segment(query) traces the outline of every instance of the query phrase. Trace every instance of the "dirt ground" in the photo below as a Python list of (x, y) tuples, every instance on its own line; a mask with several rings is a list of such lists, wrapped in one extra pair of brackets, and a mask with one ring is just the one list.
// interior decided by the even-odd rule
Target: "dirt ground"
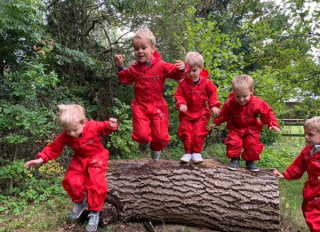
[[(150, 222), (136, 222), (134, 223), (120, 223), (109, 225), (106, 227), (99, 227), (98, 232), (108, 231), (109, 232), (191, 232), (189, 231), (196, 232), (218, 232), (220, 231), (212, 230), (207, 228), (203, 228), (187, 226), (182, 225), (160, 224), (153, 224)], [(81, 222), (76, 222), (67, 224), (62, 228), (55, 232), (79, 232), (84, 231), (85, 223), (87, 223), (83, 221), (79, 221)], [(280, 232), (302, 232), (289, 225), (284, 225), (287, 223), (282, 222), (280, 226)]]

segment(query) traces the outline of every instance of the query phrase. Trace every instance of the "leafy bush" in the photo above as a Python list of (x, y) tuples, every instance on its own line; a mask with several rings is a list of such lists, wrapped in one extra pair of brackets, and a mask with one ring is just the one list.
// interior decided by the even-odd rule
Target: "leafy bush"
[(54, 197), (58, 198), (65, 193), (61, 183), (64, 171), (64, 170), (56, 161), (52, 161), (38, 168), (32, 170), (28, 170), (23, 167), (25, 161), (21, 160), (17, 160), (17, 161), (2, 167), (0, 170), (1, 189), (0, 196), (0, 212), (6, 214), (12, 213), (17, 214), (27, 207), (31, 203), (38, 205), (42, 202)]

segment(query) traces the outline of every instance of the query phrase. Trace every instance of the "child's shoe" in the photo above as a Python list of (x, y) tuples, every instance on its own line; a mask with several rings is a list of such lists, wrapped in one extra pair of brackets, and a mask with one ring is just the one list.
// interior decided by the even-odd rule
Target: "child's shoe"
[(141, 153), (144, 153), (146, 151), (149, 144), (149, 143), (144, 144), (140, 143), (139, 142), (138, 149)]
[(187, 163), (191, 161), (192, 155), (189, 153), (187, 153), (183, 155), (180, 160), (183, 162), (186, 162)]
[(240, 159), (231, 159), (230, 163), (228, 167), (229, 170), (236, 171), (238, 168), (240, 164)]
[(203, 159), (201, 154), (199, 153), (193, 153), (192, 156), (192, 161), (195, 163), (199, 163), (203, 162)]
[(152, 149), (151, 148), (151, 152), (150, 155), (151, 153), (151, 158), (156, 161), (158, 161), (159, 160), (161, 151), (156, 151)]
[(86, 200), (85, 199), (80, 203), (75, 203), (71, 214), (69, 217), (70, 220), (75, 220), (79, 218), (85, 209), (87, 209), (88, 205)]
[(259, 170), (259, 169), (256, 165), (254, 161), (246, 161), (246, 165), (247, 169), (253, 172), (258, 172)]
[(99, 221), (99, 212), (97, 212), (91, 211), (89, 215), (88, 214), (89, 219), (88, 224), (87, 224), (85, 232), (96, 232), (98, 227)]

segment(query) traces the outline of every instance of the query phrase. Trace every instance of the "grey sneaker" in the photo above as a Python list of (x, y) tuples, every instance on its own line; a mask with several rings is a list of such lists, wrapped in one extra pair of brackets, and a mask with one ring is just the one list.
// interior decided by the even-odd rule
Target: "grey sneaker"
[(88, 216), (89, 218), (89, 220), (85, 230), (85, 232), (96, 232), (98, 227), (99, 221), (99, 212), (95, 212), (91, 211)]
[(230, 163), (228, 167), (229, 170), (236, 171), (238, 168), (240, 164), (240, 159), (231, 159)]
[(156, 161), (158, 161), (159, 160), (161, 151), (156, 151), (151, 149), (151, 153), (150, 154), (152, 159)]
[(259, 169), (256, 165), (254, 161), (246, 161), (246, 165), (247, 169), (253, 172), (258, 172), (259, 170)]
[(86, 200), (85, 199), (80, 203), (75, 203), (71, 214), (69, 217), (70, 220), (75, 220), (79, 218), (85, 209), (87, 209), (88, 205)]

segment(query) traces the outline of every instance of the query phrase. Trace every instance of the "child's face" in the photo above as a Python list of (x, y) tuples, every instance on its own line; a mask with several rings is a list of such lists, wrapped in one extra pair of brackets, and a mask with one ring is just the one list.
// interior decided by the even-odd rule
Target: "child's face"
[(304, 127), (305, 140), (308, 145), (314, 145), (318, 144), (319, 146), (320, 142), (320, 134), (316, 129), (309, 127)]
[(194, 67), (190, 67), (187, 73), (187, 77), (194, 81), (197, 81), (198, 80), (200, 76), (200, 72), (202, 71), (202, 68), (195, 66)]
[(76, 138), (76, 137), (80, 137), (82, 133), (83, 129), (85, 125), (83, 122), (83, 124), (78, 122), (77, 123), (73, 123), (69, 125), (65, 126), (64, 127), (65, 132), (69, 135)]
[(143, 63), (150, 62), (152, 57), (152, 53), (155, 51), (155, 47), (151, 45), (151, 43), (148, 39), (134, 38), (132, 42), (134, 50), (134, 54), (137, 62), (141, 62)]
[(253, 94), (253, 90), (250, 88), (239, 88), (237, 89), (233, 89), (233, 91), (236, 101), (241, 105), (246, 105), (250, 99), (252, 94)]

